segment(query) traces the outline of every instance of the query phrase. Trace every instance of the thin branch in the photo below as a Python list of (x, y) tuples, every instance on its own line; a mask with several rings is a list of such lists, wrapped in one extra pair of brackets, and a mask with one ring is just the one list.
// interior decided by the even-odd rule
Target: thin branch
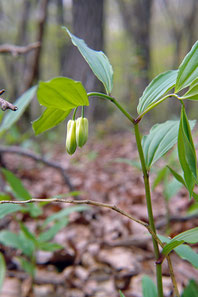
[(25, 46), (19, 46), (8, 44), (4, 44), (0, 46), (0, 53), (2, 54), (6, 54), (8, 53), (14, 55), (12, 56), (22, 55), (20, 54), (25, 54), (33, 50), (38, 48), (41, 45), (40, 42), (35, 42)]
[(0, 154), (5, 153), (16, 154), (20, 155), (25, 156), (34, 160), (35, 161), (40, 162), (47, 165), (47, 166), (52, 167), (59, 171), (63, 177), (65, 182), (68, 186), (71, 191), (74, 191), (74, 187), (70, 181), (70, 180), (66, 173), (65, 174), (65, 170), (58, 162), (52, 161), (49, 160), (44, 157), (38, 155), (28, 150), (15, 146), (10, 147), (6, 146), (0, 146)]
[(148, 231), (162, 247), (164, 246), (163, 244), (157, 236), (152, 230), (148, 224), (141, 220), (135, 218), (128, 213), (114, 205), (103, 203), (97, 201), (87, 200), (69, 200), (62, 198), (51, 198), (47, 199), (31, 198), (33, 199), (18, 201), (6, 200), (2, 200), (1, 199), (0, 204), (17, 204), (22, 205), (30, 203), (35, 203), (46, 202), (53, 203), (51, 202), (59, 203), (74, 204), (78, 205), (80, 204), (84, 204), (102, 207), (107, 208), (113, 210), (122, 215), (139, 224), (145, 227)]
[(168, 263), (170, 275), (172, 281), (174, 293), (175, 297), (180, 297), (179, 291), (177, 285), (177, 284), (174, 273), (172, 263), (170, 257), (170, 255), (167, 255), (166, 258)]
[[(13, 110), (11, 111), (16, 111), (18, 108), (9, 102), (2, 98), (0, 98), (0, 106), (3, 112), (4, 111), (8, 109)], [(4, 93), (6, 91), (3, 89), (1, 90), (0, 91), (0, 95)]]

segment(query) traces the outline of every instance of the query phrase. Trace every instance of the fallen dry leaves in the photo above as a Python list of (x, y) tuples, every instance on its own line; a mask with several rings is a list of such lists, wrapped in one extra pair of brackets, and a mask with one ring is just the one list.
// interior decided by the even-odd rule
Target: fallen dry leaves
[[(110, 210), (93, 207), (82, 213), (74, 213), (70, 215), (70, 224), (56, 235), (55, 241), (63, 245), (65, 249), (55, 253), (37, 252), (37, 263), (38, 267), (34, 287), (29, 289), (27, 275), (21, 271), (17, 267), (8, 269), (7, 277), (0, 297), (19, 296), (36, 296), (95, 297), (119, 296), (118, 290), (122, 290), (126, 297), (141, 297), (141, 278), (145, 273), (153, 278), (155, 272), (152, 243), (150, 237), (143, 227)], [(123, 163), (114, 162), (116, 158), (138, 159), (134, 140), (129, 133), (119, 135), (111, 135), (102, 140), (90, 141), (86, 147), (78, 151), (74, 156), (70, 157), (59, 147), (52, 159), (62, 164), (76, 189), (82, 192), (81, 198), (95, 200), (116, 205), (133, 215), (142, 220), (147, 221), (147, 214), (142, 176), (138, 169)], [(68, 192), (68, 188), (63, 182), (62, 176), (54, 169), (39, 165), (27, 158), (6, 155), (4, 160), (8, 168), (18, 175), (34, 197), (45, 198)], [(173, 264), (180, 290), (186, 285), (189, 278), (198, 278), (198, 272), (187, 263), (183, 261), (174, 254), (172, 256)], [(177, 196), (173, 198), (170, 210), (172, 215), (184, 215), (189, 203), (187, 193), (182, 189)], [(152, 196), (155, 221), (163, 219), (166, 212), (162, 192), (162, 187), (158, 186)], [(198, 220), (172, 223), (171, 234), (175, 234), (195, 226)], [(165, 293), (169, 297), (172, 289), (168, 273), (166, 262), (163, 269)], [(45, 208), (44, 217), (66, 206), (60, 205), (47, 205)], [(28, 218), (22, 218), (33, 227), (36, 223)], [(164, 234), (164, 228), (160, 228), (159, 232)], [(8, 293), (12, 289), (12, 293)]]

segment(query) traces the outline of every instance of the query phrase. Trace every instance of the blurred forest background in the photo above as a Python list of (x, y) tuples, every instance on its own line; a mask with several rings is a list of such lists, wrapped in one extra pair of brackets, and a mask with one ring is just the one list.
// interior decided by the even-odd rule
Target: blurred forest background
[[(89, 47), (106, 52), (114, 70), (114, 86), (112, 95), (126, 107), (135, 117), (138, 99), (149, 82), (161, 72), (177, 68), (198, 37), (198, 0), (6, 0), (0, 0), (0, 88), (7, 91), (1, 96), (12, 103), (32, 86), (37, 85), (40, 80), (49, 80), (57, 76), (66, 76), (83, 82), (87, 91), (104, 91), (100, 82), (96, 79), (86, 63), (61, 27), (66, 26), (75, 35), (85, 40)], [(87, 209), (83, 208), (77, 213), (72, 207), (66, 215), (67, 207), (60, 204), (32, 205), (26, 211), (11, 215), (8, 204), (7, 212), (0, 211), (0, 252), (4, 255), (7, 269), (6, 281), (3, 288), (5, 295), (0, 293), (0, 297), (37, 296), (95, 297), (118, 296), (118, 290), (123, 290), (126, 297), (141, 297), (141, 281), (144, 274), (154, 276), (154, 262), (152, 245), (141, 226), (111, 211), (95, 207)], [(147, 222), (147, 214), (143, 181), (139, 168), (136, 145), (127, 122), (114, 106), (101, 100), (90, 99), (90, 106), (86, 111), (90, 121), (91, 136), (86, 146), (78, 150), (72, 158), (65, 151), (65, 123), (45, 133), (35, 137), (30, 123), (41, 115), (41, 108), (35, 96), (18, 122), (2, 135), (0, 126), (1, 141), (0, 150), (0, 165), (15, 173), (19, 179), (2, 169), (3, 175), (0, 179), (0, 199), (28, 199), (32, 197), (47, 198), (65, 194), (73, 190), (80, 191), (80, 198), (94, 200), (118, 206), (138, 218)], [(188, 210), (194, 204), (189, 199), (187, 191), (165, 171), (165, 177), (155, 183), (155, 179), (167, 163), (166, 159), (158, 163), (155, 170), (151, 171), (151, 183), (155, 188), (152, 199), (158, 231), (162, 234), (175, 235), (198, 224), (198, 203), (195, 208), (195, 217), (186, 217)], [(13, 246), (13, 238), (7, 241), (7, 235), (2, 239), (5, 229), (13, 231), (16, 240), (21, 233), (25, 237), (20, 242), (31, 243), (31, 237), (38, 239), (50, 216), (56, 223), (56, 229), (47, 229), (47, 239), (50, 246), (52, 239), (63, 247), (57, 252), (51, 251), (47, 254), (40, 248), (34, 246), (34, 257), (30, 261), (26, 246)], [(141, 124), (141, 129), (147, 131), (155, 123), (179, 117), (179, 105), (175, 100), (169, 99), (153, 111), (147, 114)], [(181, 290), (187, 285), (189, 279), (198, 279), (198, 271), (191, 267), (187, 261), (182, 261), (174, 254), (174, 266)], [(26, 282), (27, 274), (23, 274), (24, 269), (31, 277), (31, 272), (25, 262), (19, 265), (16, 257), (27, 260), (37, 268), (36, 277)], [(171, 296), (172, 286), (170, 282), (168, 269), (165, 265), (163, 273), (167, 296)], [(197, 118), (197, 112), (193, 102), (186, 102), (190, 119)], [(168, 157), (168, 162), (177, 166), (175, 149)], [(0, 111), (0, 120), (10, 112)], [(192, 264), (197, 268), (198, 261)], [(12, 295), (7, 293), (13, 288)]]
[[(6, 89), (6, 98), (13, 101), (26, 90), (33, 85), (37, 84), (39, 80), (48, 80), (56, 76), (67, 76), (82, 81), (88, 91), (101, 90), (101, 85), (94, 76), (86, 63), (67, 37), (61, 26), (66, 26), (77, 36), (83, 38), (90, 47), (97, 50), (103, 50), (109, 58), (114, 69), (114, 84), (113, 95), (127, 106), (130, 112), (135, 114), (138, 100), (144, 89), (152, 78), (161, 72), (177, 68), (185, 55), (198, 38), (198, 20), (197, 16), (198, 8), (198, 1), (194, 0), (75, 0), (12, 0), (6, 1), (0, 0), (0, 25), (1, 31), (0, 44), (0, 87)], [(92, 100), (89, 117), (95, 121), (105, 120), (105, 129), (114, 130), (124, 129), (125, 121), (115, 121), (120, 115), (114, 115), (114, 108), (108, 104), (109, 110), (98, 100)], [(158, 116), (158, 108), (145, 118), (152, 123), (166, 119), (168, 114), (177, 115), (177, 103), (172, 104), (170, 99), (163, 106), (163, 115)], [(29, 122), (38, 117), (40, 113), (40, 109), (35, 99), (24, 118)], [(8, 45), (24, 47), (25, 53), (20, 54), (15, 48), (5, 51)], [(197, 113), (192, 102), (190, 112), (192, 117)], [(24, 121), (26, 130), (28, 126)], [(103, 129), (101, 122), (99, 127)]]

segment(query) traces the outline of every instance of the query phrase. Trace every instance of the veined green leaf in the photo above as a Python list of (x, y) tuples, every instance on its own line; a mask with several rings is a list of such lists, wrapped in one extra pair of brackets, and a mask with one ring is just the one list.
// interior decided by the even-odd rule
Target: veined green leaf
[(119, 290), (120, 297), (125, 297), (123, 293)]
[(19, 259), (22, 269), (30, 275), (30, 276), (34, 277), (35, 275), (35, 268), (36, 268), (34, 264), (33, 264), (29, 261), (24, 258), (20, 257)]
[(137, 109), (138, 114), (140, 114), (146, 110), (149, 106), (158, 101), (170, 90), (175, 86), (177, 75), (177, 70), (172, 70), (166, 72), (159, 75), (151, 81), (151, 82), (146, 88), (143, 93), (143, 94), (139, 100), (139, 103)]
[(76, 46), (86, 61), (89, 65), (93, 72), (96, 76), (103, 84), (105, 88), (107, 93), (110, 94), (112, 90), (113, 86), (113, 70), (111, 65), (106, 55), (101, 51), (96, 51), (88, 47), (84, 41), (84, 40), (80, 39), (72, 34), (70, 32), (66, 27), (62, 27), (69, 35), (73, 44)]
[(0, 253), (0, 291), (1, 289), (2, 288), (6, 273), (6, 265), (4, 257), (2, 253)]
[(14, 112), (10, 110), (8, 111), (6, 111), (5, 115), (3, 118), (2, 123), (0, 127), (0, 132), (4, 132), (6, 130), (10, 129), (10, 128), (21, 116), (24, 112), (26, 108), (30, 102), (33, 98), (36, 92), (37, 86), (33, 86), (35, 87), (30, 88), (17, 99), (14, 104), (15, 105), (18, 107), (18, 110)]
[(50, 228), (48, 230), (41, 233), (38, 238), (39, 239), (37, 240), (42, 242), (51, 240), (58, 232), (68, 224), (68, 220), (67, 218), (63, 218), (63, 219), (58, 221)]
[(167, 166), (170, 171), (177, 181), (178, 181), (186, 187), (185, 181), (184, 181), (183, 177), (170, 167), (168, 166)]
[(184, 107), (182, 107), (180, 122), (178, 137), (178, 153), (179, 159), (182, 169), (184, 173), (184, 177), (185, 183), (191, 197), (195, 183), (197, 179), (197, 162), (195, 150), (193, 141), (191, 133), (190, 125), (187, 118)]
[(71, 109), (65, 111), (58, 109), (50, 108), (48, 107), (38, 119), (33, 122), (32, 126), (36, 135), (37, 135), (43, 132), (56, 126), (63, 121), (64, 121), (71, 111)]
[(76, 206), (71, 206), (63, 209), (56, 213), (48, 217), (45, 221), (43, 225), (44, 226), (45, 226), (51, 222), (56, 220), (60, 220), (62, 218), (69, 216), (71, 213), (76, 212), (84, 211), (90, 208), (86, 205), (74, 205)]
[(148, 169), (160, 158), (174, 146), (177, 141), (177, 137), (179, 126), (179, 121), (166, 121), (165, 123), (159, 124), (154, 125), (150, 131), (150, 133), (142, 138), (142, 143), (145, 160), (147, 168)]
[(47, 82), (40, 82), (38, 87), (37, 94), (38, 100), (40, 104), (46, 107), (57, 109), (59, 109), (63, 111), (67, 111), (71, 109), (75, 108), (79, 106), (88, 106), (89, 104), (88, 97), (86, 91), (81, 83), (65, 77), (57, 77)]
[(187, 99), (190, 100), (198, 100), (198, 79), (195, 79), (192, 84), (191, 83), (189, 90), (180, 98), (183, 100)]
[(0, 219), (1, 219), (7, 215), (18, 211), (22, 209), (23, 208), (19, 205), (9, 204), (1, 204), (0, 207)]
[(198, 42), (196, 42), (193, 46), (189, 53), (187, 54), (179, 67), (178, 72), (178, 74), (175, 87), (175, 92), (177, 92), (190, 85), (198, 76)]
[(60, 245), (56, 243), (50, 242), (39, 242), (38, 245), (38, 247), (40, 250), (52, 252), (55, 251), (62, 249), (63, 249), (63, 246)]
[(156, 297), (158, 296), (157, 291), (156, 285), (154, 283), (151, 278), (146, 275), (144, 277), (143, 275), (142, 281), (142, 285), (143, 297)]
[(18, 235), (19, 234), (16, 234), (12, 232), (5, 230), (1, 231), (0, 232), (0, 241), (3, 245), (14, 248), (19, 249), (21, 250), (21, 246), (20, 239)]
[(186, 231), (179, 234), (173, 238), (172, 238), (168, 244), (166, 244), (162, 251), (162, 252), (165, 256), (167, 255), (174, 249), (178, 246), (185, 242), (193, 244), (198, 242), (198, 227), (191, 229)]
[(188, 285), (185, 288), (181, 296), (182, 297), (197, 297), (198, 295), (198, 285), (194, 280), (190, 280)]
[[(27, 200), (32, 198), (32, 197), (28, 191), (24, 186), (19, 178), (18, 178), (10, 171), (6, 169), (2, 168), (3, 175), (5, 176), (6, 180), (12, 189), (13, 193), (17, 200)], [(25, 207), (30, 213), (32, 217), (36, 217), (41, 214), (42, 214), (42, 210), (41, 209), (38, 205), (34, 204), (28, 204), (30, 205), (26, 205)]]
[[(195, 268), (198, 268), (198, 254), (189, 246), (185, 244), (181, 244), (181, 245), (176, 247), (175, 250), (175, 251), (178, 255), (178, 256), (192, 264)], [(164, 236), (160, 235), (158, 235), (161, 241), (167, 243), (169, 243), (171, 239), (168, 238)]]

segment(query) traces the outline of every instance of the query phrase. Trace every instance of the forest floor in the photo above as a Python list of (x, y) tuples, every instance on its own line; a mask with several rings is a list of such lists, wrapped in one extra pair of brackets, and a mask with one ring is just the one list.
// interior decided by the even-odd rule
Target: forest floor
[[(69, 224), (55, 236), (54, 241), (64, 246), (62, 250), (54, 253), (38, 251), (37, 256), (37, 270), (33, 290), (31, 278), (16, 265), (12, 265), (17, 254), (10, 248), (1, 246), (1, 250), (7, 255), (7, 275), (0, 297), (23, 297), (27, 296), (42, 297), (100, 297), (119, 296), (118, 290), (122, 290), (126, 297), (142, 297), (141, 281), (144, 274), (149, 275), (154, 281), (155, 263), (151, 238), (146, 229), (140, 225), (119, 214), (114, 211), (94, 206), (90, 207), (82, 212), (72, 213), (69, 217)], [(109, 136), (101, 140), (91, 141), (71, 158), (64, 152), (64, 148), (57, 148), (51, 159), (60, 163), (68, 175), (76, 190), (81, 192), (80, 199), (87, 199), (115, 205), (139, 219), (148, 222), (143, 180), (141, 173), (137, 168), (128, 164), (114, 161), (118, 158), (124, 158), (137, 160), (137, 152), (134, 140), (128, 132)], [(22, 156), (5, 154), (4, 159), (7, 168), (15, 173), (23, 182), (34, 198), (45, 198), (69, 192), (68, 188), (59, 172), (53, 168), (45, 166)], [(188, 207), (192, 204), (185, 189), (181, 189), (169, 202), (170, 216), (178, 217), (175, 221), (171, 221), (169, 225), (169, 235), (172, 236), (198, 225), (198, 218), (182, 221), (181, 218), (185, 216)], [(153, 210), (158, 233), (165, 235), (166, 229), (166, 206), (163, 196), (163, 187), (160, 183), (152, 193)], [(172, 252), (171, 256), (180, 292), (190, 279), (198, 279), (198, 271), (187, 262), (179, 258), (176, 254)], [(44, 205), (44, 214), (35, 220), (24, 215), (20, 217), (26, 225), (33, 229), (47, 217), (68, 205), (60, 203)], [(172, 289), (167, 264), (164, 260), (163, 267), (163, 280), (166, 297), (171, 296)], [(6, 227), (12, 229), (12, 216), (8, 216)], [(156, 175), (152, 172), (150, 176), (151, 184)], [(198, 250), (198, 246), (194, 246), (195, 250)]]

